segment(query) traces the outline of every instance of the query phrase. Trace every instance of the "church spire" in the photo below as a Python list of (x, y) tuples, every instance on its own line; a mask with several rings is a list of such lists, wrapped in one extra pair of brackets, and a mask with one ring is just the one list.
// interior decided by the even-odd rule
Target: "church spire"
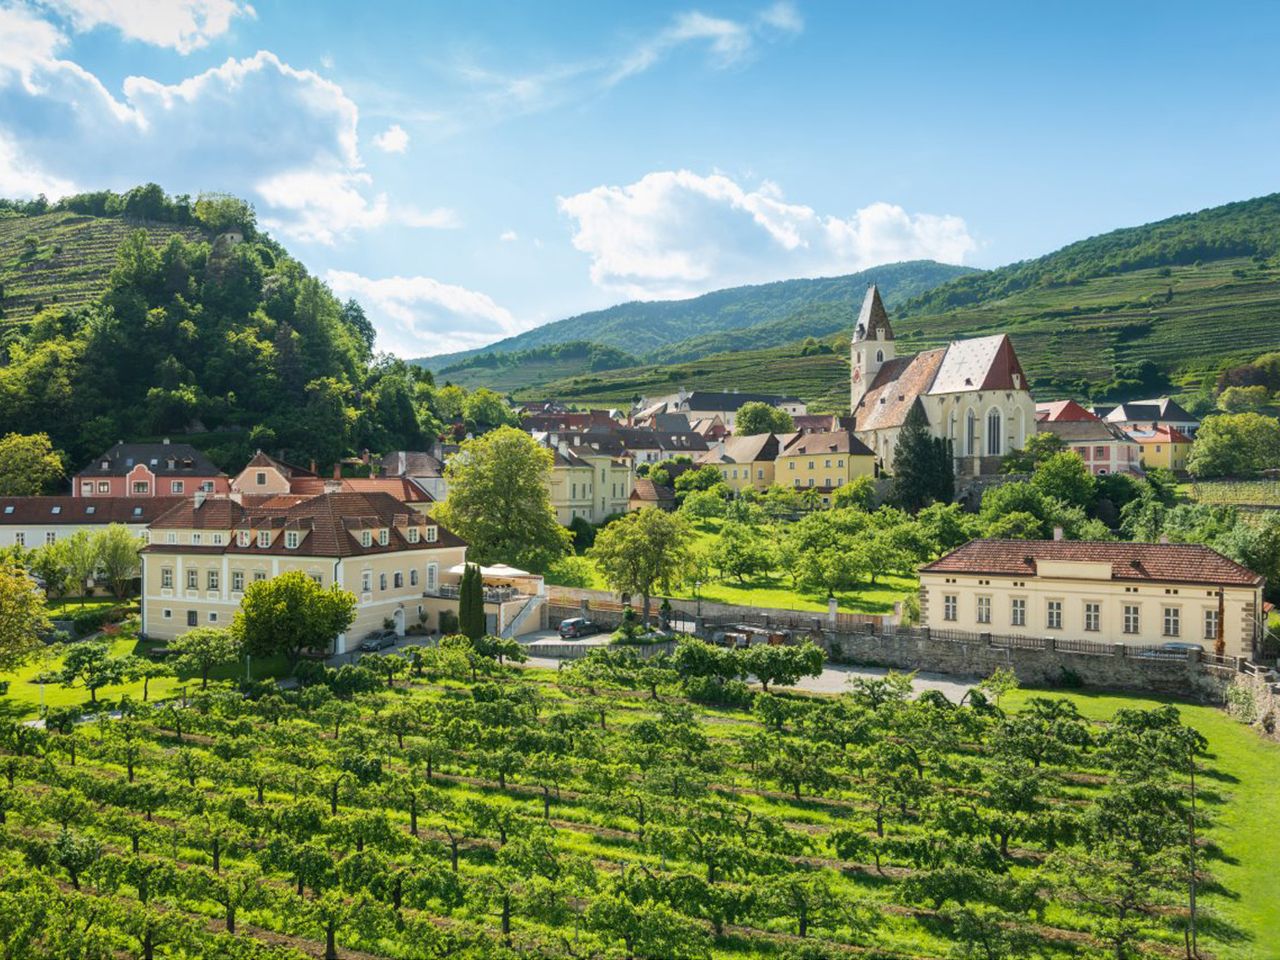
[(868, 289), (863, 302), (855, 328), (853, 340), (857, 341), (866, 339), (890, 341), (894, 339), (888, 316), (876, 285), (872, 284)]

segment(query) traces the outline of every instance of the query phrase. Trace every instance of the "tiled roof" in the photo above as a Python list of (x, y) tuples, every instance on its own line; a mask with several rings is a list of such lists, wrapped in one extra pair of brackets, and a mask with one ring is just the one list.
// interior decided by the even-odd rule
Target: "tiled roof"
[[(152, 523), (152, 542), (145, 551), (155, 553), (181, 553), (193, 549), (190, 545), (160, 543), (154, 532), (175, 529), (232, 531), (240, 529), (304, 530), (306, 534), (298, 548), (287, 549), (281, 536), (274, 537), (271, 546), (260, 549), (254, 537), (248, 547), (239, 547), (233, 534), (227, 544), (213, 549), (232, 554), (255, 554), (341, 557), (412, 550), (465, 546), (461, 539), (433, 520), (427, 520), (388, 493), (324, 493), (281, 509), (246, 506), (224, 497), (209, 498), (198, 504), (193, 500), (182, 501)], [(407, 526), (424, 524), (438, 527), (438, 540), (433, 543), (409, 543), (404, 531)], [(375, 537), (369, 547), (363, 547), (353, 531), (383, 527), (391, 529), (389, 544), (382, 546)]]
[(413, 477), (443, 477), (445, 464), (441, 460), (429, 453), (421, 451), (395, 451), (382, 456), (381, 465), (389, 476), (398, 477), (404, 476)]
[(670, 503), (675, 501), (675, 492), (669, 487), (657, 484), (647, 478), (636, 478), (633, 483), (633, 489), (629, 499), (653, 503)]
[(0, 525), (108, 524), (113, 523), (138, 524), (148, 523), (176, 505), (185, 501), (183, 497), (103, 497), (35, 496), (31, 497), (0, 497)]
[(1039, 541), (979, 539), (971, 541), (922, 568), (922, 572), (1034, 576), (1040, 561), (1065, 561), (1110, 563), (1114, 580), (1235, 586), (1259, 586), (1263, 578), (1204, 545), (1094, 541)]
[(781, 448), (781, 444), (778, 437), (770, 433), (742, 436), (729, 436), (724, 438), (722, 450), (718, 444), (697, 459), (699, 463), (727, 462), (732, 463), (749, 463), (775, 460)]
[(891, 359), (881, 367), (855, 413), (858, 431), (864, 431), (901, 426), (920, 395), (927, 393), (946, 352), (942, 347), (911, 356)]
[(1042, 421), (1036, 425), (1039, 433), (1052, 433), (1060, 438), (1066, 443), (1133, 443), (1132, 438), (1114, 425), (1091, 417), (1089, 420), (1056, 420)]
[(822, 455), (828, 453), (846, 454), (853, 456), (874, 456), (874, 452), (850, 432), (843, 431), (816, 432), (796, 435), (778, 456)]
[(245, 469), (256, 468), (272, 468), (278, 471), (286, 478), (303, 477), (315, 477), (319, 475), (314, 471), (296, 466), (270, 456), (259, 449), (246, 465)]
[(1128, 431), (1128, 435), (1139, 444), (1172, 443), (1192, 444), (1192, 440), (1176, 428), (1168, 425), (1158, 425), (1152, 430), (1146, 430), (1132, 429)]
[(1009, 390), (1026, 388), (1026, 379), (1007, 336), (1001, 334), (952, 342), (946, 349), (944, 358), (927, 392), (933, 394), (967, 392), (977, 390)]
[(1036, 403), (1036, 419), (1045, 422), (1076, 422), (1081, 421), (1094, 422), (1100, 419), (1075, 401), (1070, 399), (1064, 400)]
[(116, 444), (103, 454), (95, 458), (81, 470), (77, 476), (93, 477), (124, 476), (138, 464), (146, 465), (156, 476), (223, 476), (223, 472), (202, 453), (193, 446), (185, 443), (121, 443)]

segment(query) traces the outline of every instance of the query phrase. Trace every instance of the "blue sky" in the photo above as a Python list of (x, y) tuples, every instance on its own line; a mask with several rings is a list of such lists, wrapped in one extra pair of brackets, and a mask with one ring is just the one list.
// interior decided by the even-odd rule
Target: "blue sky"
[(1093, 233), (1276, 190), (1280, 147), (1280, 4), (735, 2), (663, 3), (288, 3), (275, 0), (0, 0), (0, 195), (56, 194), (156, 180), (171, 192), (230, 191), (254, 201), (261, 221), (340, 295), (360, 298), (380, 329), (380, 348), (413, 357), (477, 346), (550, 320), (628, 299), (684, 296), (739, 283), (835, 274), (917, 256), (989, 267), (1037, 255)]

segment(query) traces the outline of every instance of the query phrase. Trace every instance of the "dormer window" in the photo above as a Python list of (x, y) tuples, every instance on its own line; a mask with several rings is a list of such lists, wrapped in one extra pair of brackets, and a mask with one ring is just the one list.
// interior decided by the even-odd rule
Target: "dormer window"
[(383, 529), (379, 531), (378, 541), (380, 545), (385, 546), (389, 544), (389, 530)]
[(87, 506), (86, 509), (86, 515), (93, 515), (96, 511), (96, 506)]
[(296, 549), (299, 544), (299, 531), (286, 531), (285, 538), (285, 546), (289, 549)]
[(416, 527), (410, 527), (407, 531), (407, 539), (409, 543), (418, 543), (420, 538), (420, 530)]
[(51, 513), (54, 515), (59, 515), (61, 512), (61, 506), (53, 506), (51, 509)]
[(372, 544), (372, 536), (371, 531), (364, 530), (361, 531), (360, 540), (362, 547), (370, 547)]
[(197, 532), (193, 532), (191, 536), (191, 545), (200, 545), (202, 542), (202, 535)]
[(429, 543), (435, 543), (438, 539), (438, 527), (434, 526), (428, 526), (426, 529), (426, 541)]
[(257, 532), (257, 546), (261, 548), (268, 548), (271, 543), (271, 536), (269, 531), (265, 530), (262, 530)]
[(108, 470), (110, 465), (108, 460), (103, 460), (101, 464), (101, 470)]
[(135, 506), (133, 509), (133, 516), (142, 516), (142, 508), (139, 506)]
[(13, 505), (6, 505), (4, 508), (4, 514), (11, 514), (15, 511)]
[(238, 531), (237, 540), (238, 547), (246, 548), (250, 545), (251, 537), (250, 532), (246, 530)]

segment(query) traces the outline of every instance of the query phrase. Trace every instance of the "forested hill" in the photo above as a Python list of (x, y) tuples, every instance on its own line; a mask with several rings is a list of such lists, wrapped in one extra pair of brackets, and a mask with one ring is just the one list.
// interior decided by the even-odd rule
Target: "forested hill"
[(172, 197), (150, 184), (124, 194), (104, 192), (67, 198), (55, 205), (0, 201), (0, 281), (4, 286), (0, 324), (0, 433), (48, 431), (73, 468), (120, 439), (189, 435), (225, 466), (236, 466), (257, 447), (329, 463), (365, 445), (375, 450), (417, 445), (438, 427), (429, 378), (405, 363), (372, 359), (373, 329), (355, 302), (342, 303), (281, 246), (256, 228), (252, 206), (229, 196)]
[(913, 261), (886, 265), (840, 277), (791, 280), (719, 290), (689, 299), (666, 301), (634, 301), (552, 322), (478, 350), (424, 358), (419, 362), (433, 370), (442, 370), (473, 354), (511, 352), (573, 341), (590, 341), (622, 350), (649, 361), (673, 355), (688, 359), (724, 348), (726, 340), (704, 345), (701, 339), (746, 328), (756, 328), (753, 342), (761, 347), (783, 343), (794, 337), (790, 329), (782, 328), (771, 338), (765, 329), (817, 304), (860, 302), (869, 283), (876, 282), (890, 308), (947, 280), (973, 272), (971, 268), (943, 264), (932, 261)]
[(1071, 244), (1045, 256), (958, 278), (913, 297), (902, 307), (902, 314), (931, 314), (1005, 297), (1036, 287), (1076, 286), (1089, 279), (1154, 268), (1172, 267), (1237, 258), (1271, 259), (1280, 254), (1280, 193), (1170, 217), (1140, 226), (1119, 229)]

